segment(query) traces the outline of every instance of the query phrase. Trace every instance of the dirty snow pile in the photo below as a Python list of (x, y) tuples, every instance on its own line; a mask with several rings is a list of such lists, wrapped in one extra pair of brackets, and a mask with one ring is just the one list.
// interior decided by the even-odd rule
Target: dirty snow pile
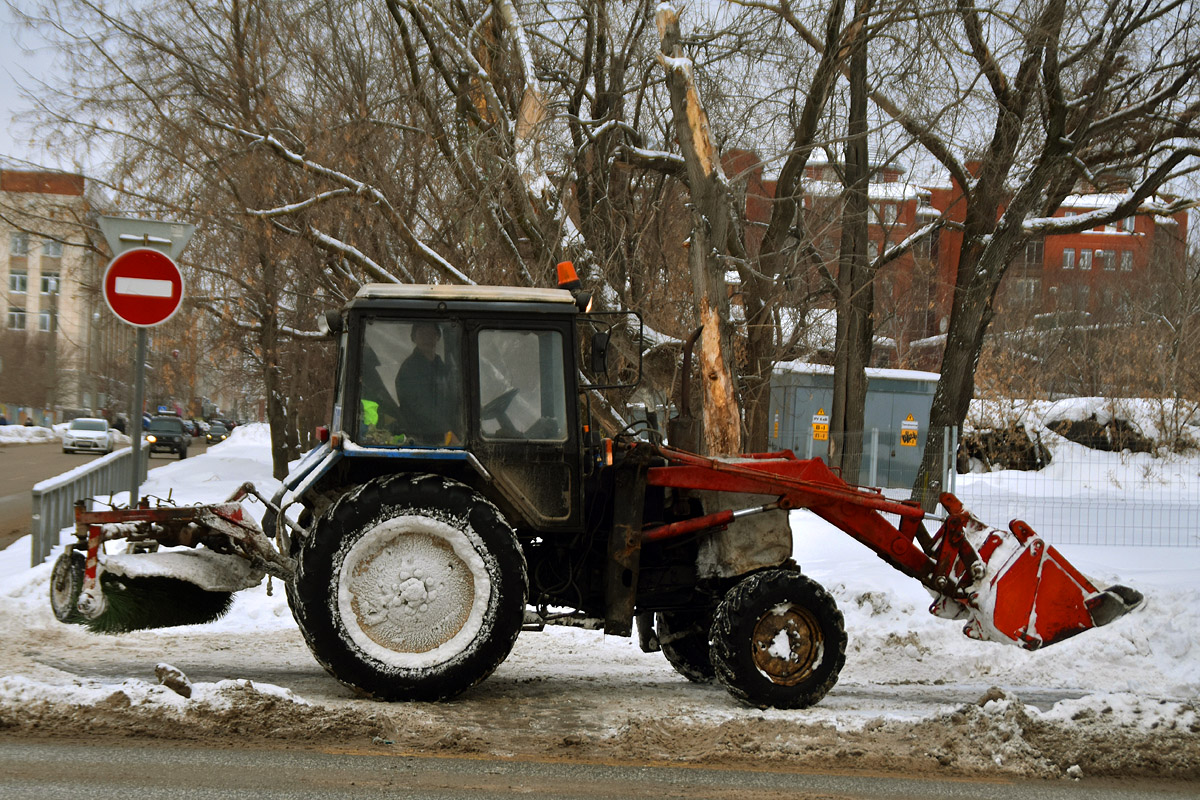
[[(9, 424), (0, 426), (0, 444), (6, 445), (37, 444), (52, 442), (61, 442), (65, 431), (70, 425), (65, 422), (56, 424), (50, 427)], [(131, 441), (131, 437), (112, 428), (113, 439), (117, 446), (128, 445)]]
[(31, 444), (61, 441), (61, 435), (50, 428), (38, 426), (28, 426), (12, 424), (0, 426), (0, 444), (8, 445), (21, 444)]
[[(674, 719), (674, 725), (708, 726), (710, 748), (716, 728), (803, 724), (828, 736), (882, 736), (890, 724), (937, 724), (965, 706), (973, 715), (1071, 725), (1100, 721), (1113, 731), (1177, 731), (1193, 737), (1200, 730), (1200, 547), (1060, 546), (1065, 557), (1100, 584), (1121, 583), (1138, 589), (1146, 596), (1141, 608), (1105, 627), (1036, 652), (966, 639), (957, 624), (928, 614), (930, 595), (861, 545), (806, 512), (794, 512), (795, 557), (805, 572), (831, 590), (846, 620), (849, 645), (840, 681), (820, 704), (802, 712), (742, 708), (719, 687), (688, 684), (656, 653), (642, 654), (633, 640), (554, 626), (541, 633), (524, 633), (497, 674), (471, 693), (472, 700), (425, 710), (421, 706), (391, 706), (407, 725), (471, 714), (471, 703), (482, 703), (497, 720), (524, 713), (550, 713), (544, 705), (563, 704), (564, 724), (591, 731), (595, 737), (631, 737), (641, 727)], [(232, 612), (208, 625), (107, 637), (54, 621), (47, 599), (50, 562), (29, 568), (30, 542), (25, 538), (0, 553), (0, 638), (23, 648), (0, 648), (0, 729), (5, 710), (35, 703), (100, 707), (120, 690), (122, 703), (150, 711), (244, 701), (248, 693), (269, 696), (270, 701), (343, 707), (358, 700), (327, 677), (304, 650), (280, 586), (264, 584), (236, 595)], [(279, 483), (271, 478), (269, 435), (265, 425), (244, 425), (206, 454), (158, 466), (154, 461), (143, 495), (168, 497), (180, 503), (223, 501), (248, 479), (271, 496)], [(212, 680), (191, 678), (187, 699), (152, 677), (157, 662), (167, 660), (187, 673), (208, 658), (214, 665)], [(1171, 468), (1200, 481), (1200, 457), (1171, 460)], [(757, 747), (800, 748), (794, 733), (772, 735)], [(537, 702), (539, 711), (515, 712), (489, 703)], [(994, 473), (985, 477), (995, 490), (1020, 475)], [(579, 710), (592, 694), (604, 699), (590, 715)], [(61, 656), (45, 655), (51, 647), (72, 648)], [(150, 665), (138, 673), (130, 665), (139, 660)], [(246, 506), (256, 516), (263, 508), (252, 502)]]

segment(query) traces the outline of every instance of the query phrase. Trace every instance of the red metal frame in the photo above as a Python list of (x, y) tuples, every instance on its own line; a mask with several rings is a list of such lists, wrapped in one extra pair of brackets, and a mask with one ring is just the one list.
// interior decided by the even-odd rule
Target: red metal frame
[(290, 559), (280, 554), (252, 517), (247, 514), (240, 501), (249, 494), (257, 494), (252, 484), (243, 484), (227, 501), (217, 504), (148, 507), (145, 500), (140, 507), (87, 511), (82, 501), (75, 505), (76, 536), (81, 546), (86, 543), (87, 555), (83, 587), (85, 593), (95, 587), (99, 551), (104, 542), (124, 539), (130, 542), (192, 547), (203, 544), (220, 552), (234, 552), (276, 577), (287, 580), (295, 569)]
[[(819, 459), (801, 460), (790, 450), (760, 454), (747, 454), (730, 460), (710, 458), (663, 446), (654, 448), (669, 465), (649, 468), (647, 481), (650, 485), (682, 489), (757, 494), (776, 496), (782, 509), (806, 508), (861, 542), (899, 570), (940, 592), (944, 584), (937, 581), (938, 576), (949, 577), (949, 564), (939, 573), (938, 537), (930, 541), (936, 552), (926, 552), (918, 542), (918, 538), (926, 535), (922, 523), (926, 515), (918, 502), (887, 499), (879, 490), (852, 486), (844, 481)], [(687, 523), (663, 527), (650, 532), (651, 541), (730, 523), (722, 511)], [(950, 517), (960, 526), (969, 517), (955, 498), (957, 512), (951, 511)], [(898, 528), (883, 517), (883, 513), (896, 514), (900, 519)], [(712, 524), (701, 524), (710, 519)]]
[[(672, 448), (635, 443), (632, 448), (649, 447), (667, 464), (648, 469), (647, 484), (661, 487), (774, 496), (776, 501), (758, 510), (807, 508), (871, 549), (885, 561), (929, 588), (936, 595), (930, 609), (936, 615), (965, 620), (964, 634), (974, 638), (1013, 642), (1031, 650), (1060, 641), (1123, 614), (1133, 605), (1110, 590), (1101, 591), (1024, 523), (1014, 519), (1008, 532), (989, 528), (971, 517), (954, 494), (944, 493), (939, 499), (947, 514), (940, 529), (931, 537), (922, 526), (926, 514), (917, 502), (886, 499), (879, 490), (851, 486), (818, 459), (800, 460), (790, 451), (745, 455), (731, 459), (708, 458)], [(728, 525), (743, 512), (724, 509), (697, 518), (655, 527), (643, 532), (643, 541), (656, 541)], [(1092, 612), (1104, 604), (1108, 612), (1098, 621)], [(882, 515), (895, 514), (900, 520), (895, 526)]]

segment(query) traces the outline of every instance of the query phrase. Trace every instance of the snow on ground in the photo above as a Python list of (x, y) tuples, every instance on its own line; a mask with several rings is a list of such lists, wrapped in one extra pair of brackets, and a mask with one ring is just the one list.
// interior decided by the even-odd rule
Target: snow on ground
[[(859, 544), (807, 512), (793, 513), (796, 559), (805, 572), (831, 590), (844, 616), (850, 643), (840, 681), (819, 705), (802, 711), (759, 710), (741, 707), (719, 687), (688, 684), (657, 654), (643, 654), (634, 641), (567, 627), (522, 634), (511, 657), (483, 684), (452, 704), (385, 706), (358, 699), (328, 678), (307, 654), (278, 583), (241, 592), (227, 617), (206, 625), (110, 637), (56, 623), (47, 602), (50, 562), (30, 568), (27, 538), (0, 552), (0, 640), (22, 646), (0, 648), (0, 731), (17, 708), (107, 709), (120, 694), (119, 705), (155, 714), (243, 704), (259, 713), (265, 703), (355, 711), (381, 725), (383, 740), (418, 735), (462, 749), (502, 753), (540, 723), (558, 731), (556, 745), (577, 740), (624, 742), (631, 748), (688, 748), (683, 730), (695, 732), (700, 759), (714, 741), (749, 736), (755, 743), (725, 744), (729, 750), (772, 753), (777, 757), (844, 748), (847, 736), (858, 742), (886, 740), (893, 725), (909, 726), (887, 747), (898, 748), (923, 726), (978, 725), (983, 718), (997, 731), (983, 767), (1021, 762), (1026, 773), (1063, 774), (1087, 755), (1047, 755), (1052, 745), (1040, 740), (1037, 758), (1021, 754), (1041, 727), (1054, 728), (1056, 745), (1074, 728), (1106, 737), (1181, 735), (1187, 743), (1181, 766), (1143, 768), (1167, 775), (1198, 775), (1200, 662), (1200, 547), (1060, 546), (1072, 563), (1101, 583), (1120, 582), (1145, 593), (1145, 605), (1113, 623), (1037, 652), (964, 638), (958, 623), (928, 614), (929, 593)], [(248, 424), (201, 456), (153, 467), (141, 493), (186, 503), (223, 501), (247, 479), (269, 496), (279, 485), (271, 476), (267, 427)], [(165, 658), (192, 675), (193, 694), (188, 700), (155, 681), (152, 665)], [(926, 746), (915, 757), (963, 767), (974, 755), (954, 752), (949, 735), (944, 745)], [(524, 713), (534, 720), (486, 745), (469, 738), (518, 724)], [(997, 473), (986, 477), (997, 492), (1021, 474)], [(1157, 738), (1143, 741), (1147, 753), (1173, 749)], [(1192, 457), (1182, 471), (1200, 475), (1200, 458)], [(1096, 749), (1090, 738), (1076, 749), (1085, 754)], [(822, 731), (827, 744), (816, 745), (813, 731)], [(258, 516), (263, 509), (254, 502), (246, 507)]]

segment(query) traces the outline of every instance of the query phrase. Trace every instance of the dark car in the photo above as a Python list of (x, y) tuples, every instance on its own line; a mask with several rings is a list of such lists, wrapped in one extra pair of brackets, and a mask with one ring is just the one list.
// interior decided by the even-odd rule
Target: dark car
[(151, 455), (157, 452), (165, 452), (177, 454), (179, 459), (186, 458), (191, 437), (184, 424), (183, 420), (176, 416), (164, 416), (153, 416), (146, 428), (146, 440)]
[(221, 423), (217, 422), (212, 422), (205, 436), (207, 444), (214, 444), (219, 443), (227, 439), (231, 432)]

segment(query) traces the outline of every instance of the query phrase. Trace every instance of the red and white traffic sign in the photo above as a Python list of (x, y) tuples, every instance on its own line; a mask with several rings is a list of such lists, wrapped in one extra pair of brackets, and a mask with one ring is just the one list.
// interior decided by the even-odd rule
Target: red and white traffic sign
[(143, 327), (156, 326), (170, 319), (179, 309), (183, 296), (183, 280), (179, 268), (169, 256), (154, 249), (141, 247), (125, 251), (113, 258), (106, 268), (103, 284), (104, 299), (116, 316), (128, 324)]

